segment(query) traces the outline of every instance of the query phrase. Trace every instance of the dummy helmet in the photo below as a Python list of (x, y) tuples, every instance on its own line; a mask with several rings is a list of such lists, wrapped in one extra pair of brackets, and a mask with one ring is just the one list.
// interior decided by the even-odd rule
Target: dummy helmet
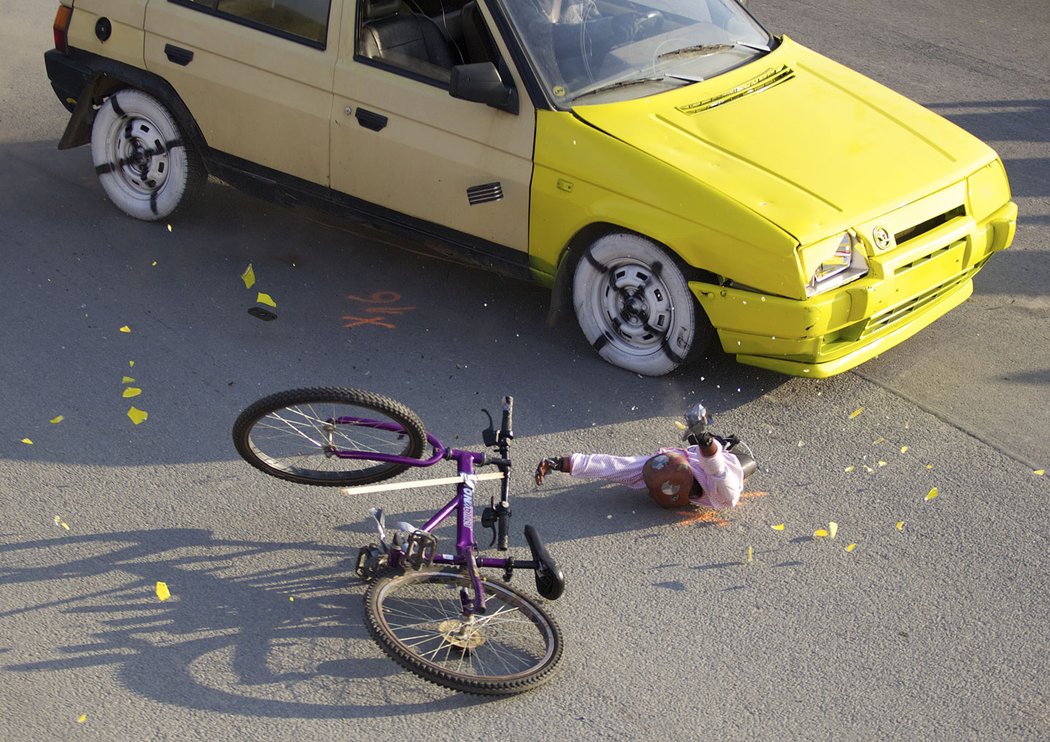
[(657, 454), (648, 460), (643, 467), (643, 480), (647, 487), (650, 497), (663, 508), (674, 508), (686, 506), (696, 483), (687, 456), (677, 451), (670, 451)]

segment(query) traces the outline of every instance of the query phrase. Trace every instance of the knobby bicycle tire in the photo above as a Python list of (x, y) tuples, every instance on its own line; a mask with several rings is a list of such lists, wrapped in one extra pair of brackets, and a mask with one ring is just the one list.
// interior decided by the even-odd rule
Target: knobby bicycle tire
[(365, 618), (370, 634), (387, 654), (402, 667), (431, 682), (458, 691), (482, 695), (511, 695), (529, 690), (547, 681), (561, 658), (562, 646), (560, 630), (542, 608), (529, 598), (506, 583), (484, 581), (487, 611), (465, 622), (460, 601), (460, 588), (470, 589), (469, 577), (460, 571), (425, 569), (380, 578), (370, 583), (365, 595)]
[(252, 404), (239, 415), (233, 426), (233, 439), (237, 451), (249, 464), (274, 477), (298, 483), (322, 486), (347, 486), (369, 484), (391, 478), (409, 467), (404, 464), (337, 458), (331, 449), (389, 454), (418, 459), (422, 456), (427, 440), (423, 424), (415, 413), (403, 404), (387, 396), (357, 389), (324, 387), (299, 389), (272, 394)]

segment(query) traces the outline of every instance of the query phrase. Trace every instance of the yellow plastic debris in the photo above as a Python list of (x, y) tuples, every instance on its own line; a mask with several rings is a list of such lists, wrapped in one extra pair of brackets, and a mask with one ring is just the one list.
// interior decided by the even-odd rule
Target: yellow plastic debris
[(864, 411), (865, 407), (861, 406), (851, 413), (849, 416), (850, 419), (854, 419), (860, 415)]
[(28, 445), (33, 445), (33, 441), (27, 437), (21, 440), (22, 443)]
[(85, 723), (87, 719), (87, 715), (85, 714), (81, 714), (77, 719), (77, 723), (81, 724)]
[(937, 487), (932, 487), (925, 497), (925, 501), (929, 501), (937, 497), (939, 493)]
[(125, 398), (135, 397), (140, 395), (142, 390), (136, 387), (126, 387), (121, 395)]
[(901, 520), (896, 523), (896, 529), (899, 531), (903, 531), (905, 525), (905, 521)]
[(127, 412), (128, 416), (135, 425), (138, 425), (145, 421), (148, 417), (148, 412), (139, 409), (132, 405)]
[(119, 331), (123, 333), (131, 333), (131, 328), (127, 325), (125, 325), (121, 327), (120, 326)]
[(902, 454), (907, 452), (909, 448), (907, 445), (900, 447), (900, 451)]
[(814, 537), (819, 538), (823, 538), (828, 536), (828, 531), (824, 529), (817, 529), (814, 533)]
[(753, 561), (753, 548), (752, 546), (748, 546), (746, 559), (747, 563), (752, 563)]
[(49, 420), (51, 421), (48, 421), (52, 424), (57, 424), (61, 423), (64, 419), (64, 415), (59, 415)]
[(857, 545), (856, 543), (850, 543), (846, 548), (846, 552), (850, 553), (854, 551)]
[(773, 530), (778, 531), (782, 531), (786, 528), (784, 523), (780, 523), (778, 524), (770, 526)]
[(844, 469), (845, 474), (846, 473), (851, 473), (855, 470), (855, 466), (852, 465), (848, 466)]
[(272, 298), (268, 293), (259, 292), (257, 296), (257, 302), (271, 307), (276, 308), (277, 306), (276, 302)]
[(59, 515), (54, 515), (54, 525), (61, 527), (65, 530), (70, 530), (69, 525), (63, 521)]
[(123, 376), (122, 379), (122, 384), (128, 384), (133, 383), (136, 381), (133, 377), (127, 376)]
[(133, 368), (135, 364), (135, 361), (133, 360), (129, 360), (129, 367)]
[(156, 584), (155, 592), (159, 600), (164, 601), (168, 600), (171, 596), (169, 589), (165, 582), (159, 581)]
[(1046, 470), (1042, 469), (1038, 469), (1033, 471), (1033, 473), (1037, 476), (1044, 476)]
[(833, 539), (836, 537), (838, 526), (837, 522), (829, 522), (828, 534), (831, 539)]
[(245, 270), (241, 275), (241, 278), (246, 288), (250, 289), (254, 285), (256, 280), (252, 264), (249, 264)]

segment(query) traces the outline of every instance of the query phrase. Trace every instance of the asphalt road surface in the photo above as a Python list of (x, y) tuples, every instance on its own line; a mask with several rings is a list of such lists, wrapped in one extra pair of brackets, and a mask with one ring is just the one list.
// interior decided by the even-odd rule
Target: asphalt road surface
[[(545, 291), (390, 247), (308, 212), (284, 211), (212, 182), (204, 205), (171, 224), (144, 224), (122, 216), (101, 194), (85, 148), (61, 153), (54, 148), (67, 119), (43, 76), (54, 3), (0, 2), (0, 306), (0, 377), (5, 413), (0, 432), (0, 739), (634, 739), (1045, 739), (1050, 737), (1048, 491), (1050, 383), (1050, 96), (1050, 18), (1041, 2), (964, 0), (752, 0), (751, 9), (769, 25), (917, 99), (993, 144), (1003, 156), (1021, 213), (1015, 245), (983, 269), (971, 300), (905, 344), (851, 372), (825, 381), (790, 379), (738, 365), (715, 351), (696, 368), (662, 379), (643, 379), (608, 366), (591, 353), (570, 320), (548, 330)], [(454, 694), (401, 671), (370, 641), (361, 620), (361, 588), (347, 564), (370, 535), (365, 518), (373, 503), (411, 520), (441, 504), (435, 490), (355, 497), (269, 480), (236, 458), (228, 430), (242, 407), (270, 391), (321, 383), (355, 386), (389, 394), (415, 410), (431, 430), (456, 445), (471, 446), (502, 393), (517, 398), (513, 542), (527, 522), (536, 525), (569, 577), (567, 595), (548, 606), (564, 632), (565, 652), (558, 677), (534, 692), (496, 702)], [(763, 466), (742, 506), (717, 518), (660, 511), (637, 492), (554, 477), (537, 490), (526, 473), (540, 455), (574, 450), (641, 453), (676, 440), (675, 418), (697, 399), (716, 413), (716, 424), (749, 440)], [(258, 289), (277, 300), (279, 319), (265, 324), (246, 314)], [(249, 292), (239, 276), (251, 262), (259, 283)], [(150, 416), (138, 426), (126, 416), (131, 404)], [(158, 580), (170, 586), (170, 601), (153, 595)], [(837, 522), (837, 538), (813, 536)]]

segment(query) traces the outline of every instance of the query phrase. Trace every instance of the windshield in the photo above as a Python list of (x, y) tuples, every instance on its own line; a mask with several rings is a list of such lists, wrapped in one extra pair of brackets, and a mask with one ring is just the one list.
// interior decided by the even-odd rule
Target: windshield
[(605, 102), (639, 97), (709, 78), (739, 66), (769, 51), (774, 39), (734, 0), (521, 0), (502, 0), (503, 6), (541, 82), (558, 106)]

